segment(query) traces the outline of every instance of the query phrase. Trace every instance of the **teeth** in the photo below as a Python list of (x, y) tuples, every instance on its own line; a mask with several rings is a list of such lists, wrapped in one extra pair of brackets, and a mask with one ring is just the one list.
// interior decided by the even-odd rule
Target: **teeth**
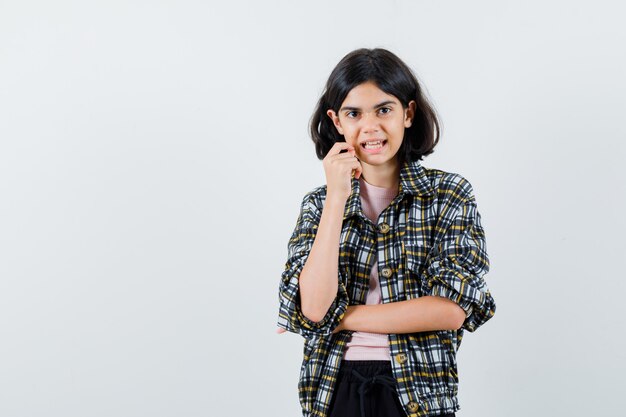
[(367, 149), (375, 149), (380, 148), (383, 146), (383, 142), (385, 141), (378, 141), (368, 142), (364, 143), (364, 147)]

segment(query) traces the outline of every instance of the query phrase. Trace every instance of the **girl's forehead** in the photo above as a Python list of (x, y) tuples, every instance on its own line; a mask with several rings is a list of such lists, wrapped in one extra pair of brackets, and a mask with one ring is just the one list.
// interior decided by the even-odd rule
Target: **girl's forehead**
[(347, 95), (342, 104), (352, 106), (352, 105), (356, 106), (360, 104), (375, 104), (383, 101), (388, 102), (390, 101), (395, 103), (399, 103), (399, 100), (394, 96), (387, 93), (382, 90), (373, 82), (367, 82), (358, 85), (352, 88)]

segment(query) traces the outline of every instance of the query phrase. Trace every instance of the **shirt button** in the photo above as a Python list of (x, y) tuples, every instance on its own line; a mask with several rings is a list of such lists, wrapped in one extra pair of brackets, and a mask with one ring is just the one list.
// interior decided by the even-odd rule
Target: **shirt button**
[(390, 230), (390, 226), (386, 223), (381, 223), (379, 226), (379, 231), (382, 233), (386, 233)]
[(407, 404), (407, 408), (408, 408), (410, 412), (415, 412), (417, 411), (419, 406), (416, 402), (412, 401)]
[(391, 268), (386, 267), (382, 269), (381, 272), (383, 276), (388, 278), (389, 277), (392, 275), (392, 271)]
[(407, 360), (407, 355), (404, 353), (400, 353), (395, 356), (397, 362), (401, 364), (405, 363)]

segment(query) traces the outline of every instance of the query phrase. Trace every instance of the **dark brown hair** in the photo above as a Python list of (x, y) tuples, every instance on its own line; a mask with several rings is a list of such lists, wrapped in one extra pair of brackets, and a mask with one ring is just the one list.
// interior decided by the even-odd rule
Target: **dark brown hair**
[(353, 87), (369, 81), (374, 83), (385, 93), (396, 96), (405, 110), (412, 99), (416, 101), (416, 110), (411, 127), (405, 129), (403, 142), (398, 152), (399, 162), (420, 160), (425, 156), (431, 154), (439, 140), (441, 124), (434, 109), (425, 96), (415, 74), (403, 61), (390, 51), (380, 48), (369, 49), (363, 48), (352, 51), (344, 56), (331, 73), (310, 122), (310, 133), (316, 149), (317, 157), (322, 160), (336, 141), (346, 141), (337, 131), (332, 121), (326, 113), (329, 108), (338, 113), (341, 105)]

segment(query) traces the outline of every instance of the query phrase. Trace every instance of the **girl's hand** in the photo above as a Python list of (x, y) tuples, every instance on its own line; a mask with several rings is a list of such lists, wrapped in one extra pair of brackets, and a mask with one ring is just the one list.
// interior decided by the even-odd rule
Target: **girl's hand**
[[(351, 192), (351, 186), (353, 174), (358, 179), (361, 175), (362, 171), (362, 167), (356, 156), (355, 148), (345, 142), (336, 142), (323, 160), (323, 164), (325, 172), (327, 185), (327, 197), (338, 198), (346, 202)], [(348, 150), (344, 153), (341, 153), (342, 150)]]
[[(333, 334), (338, 332), (344, 329), (343, 328), (340, 321), (340, 324), (334, 329)], [(286, 330), (285, 330), (281, 328), (277, 328), (276, 333), (279, 334), (286, 333)]]
[[(339, 332), (343, 330), (347, 330), (344, 325), (346, 317), (353, 313), (355, 306), (351, 305), (350, 304), (347, 308), (343, 318), (339, 323), (332, 333), (334, 334)], [(279, 327), (278, 329), (277, 327), (276, 333), (279, 334), (286, 333), (285, 329)]]

